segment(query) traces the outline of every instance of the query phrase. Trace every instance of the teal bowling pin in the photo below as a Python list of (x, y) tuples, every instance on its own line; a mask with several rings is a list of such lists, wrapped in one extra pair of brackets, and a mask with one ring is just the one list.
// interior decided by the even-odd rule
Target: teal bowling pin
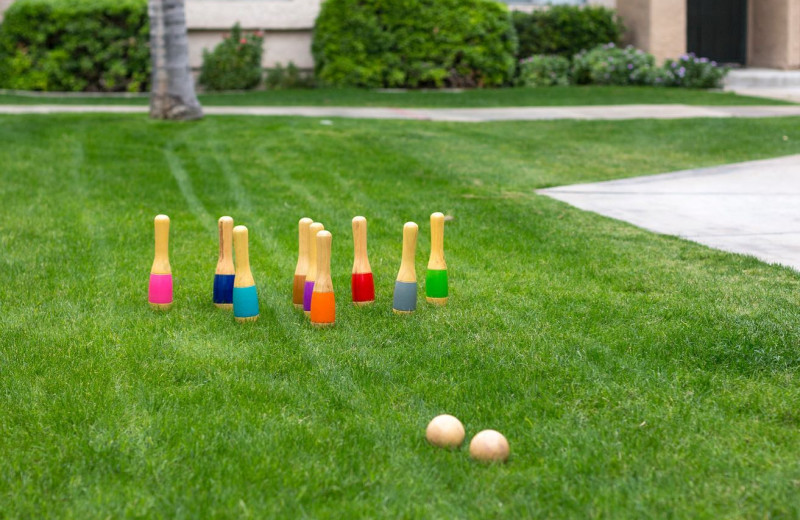
[(235, 274), (233, 292), (233, 311), (236, 322), (242, 322), (257, 321), (259, 314), (259, 309), (256, 285), (251, 271), (249, 259), (248, 230), (244, 225), (233, 228), (233, 238), (235, 254)]

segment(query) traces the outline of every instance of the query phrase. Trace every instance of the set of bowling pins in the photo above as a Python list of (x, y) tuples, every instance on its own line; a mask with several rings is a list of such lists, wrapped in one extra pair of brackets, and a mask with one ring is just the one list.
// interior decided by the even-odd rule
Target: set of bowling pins
[[(233, 218), (225, 216), (218, 220), (220, 252), (213, 283), (213, 302), (218, 307), (233, 310), (235, 320), (241, 322), (254, 321), (258, 318), (259, 310), (256, 287), (250, 267), (248, 241), (248, 229), (244, 226), (233, 226)], [(165, 215), (157, 215), (155, 219), (155, 255), (150, 276), (148, 298), (150, 304), (154, 309), (165, 310), (171, 308), (173, 301), (173, 283), (168, 251), (170, 218)], [(236, 262), (234, 267), (233, 250), (235, 246)]]
[[(293, 286), (293, 304), (304, 311), (314, 326), (325, 327), (335, 324), (335, 300), (330, 268), (332, 236), (323, 225), (307, 217), (299, 220), (299, 252)], [(259, 314), (257, 291), (250, 267), (247, 227), (234, 225), (232, 217), (224, 216), (219, 219), (219, 255), (213, 283), (213, 302), (218, 308), (232, 309), (236, 322), (256, 321)], [(170, 219), (165, 214), (155, 217), (155, 255), (151, 270), (149, 289), (149, 302), (154, 309), (168, 310), (173, 304), (173, 284), (168, 252), (169, 230)], [(412, 222), (404, 224), (402, 259), (395, 286), (393, 301), (393, 312), (407, 315), (416, 311), (417, 287), (415, 260), (418, 225)], [(374, 281), (367, 254), (367, 220), (359, 215), (352, 220), (354, 247), (354, 261), (351, 280), (352, 300), (355, 305), (369, 305), (375, 301)], [(426, 300), (436, 305), (445, 305), (448, 297), (448, 279), (443, 247), (444, 227), (444, 214), (436, 212), (431, 215), (431, 252), (426, 279)]]
[[(296, 308), (301, 309), (309, 316), (312, 324), (319, 326), (333, 324), (335, 320), (335, 304), (332, 283), (330, 277), (330, 255), (331, 235), (322, 224), (303, 217), (299, 222), (298, 259), (294, 275), (293, 302)], [(395, 285), (393, 300), (393, 312), (408, 315), (416, 310), (417, 298), (417, 283), (415, 260), (418, 227), (416, 223), (409, 222), (404, 225), (402, 259)], [(368, 305), (375, 301), (374, 282), (367, 251), (367, 220), (362, 215), (352, 219), (354, 258), (351, 280), (352, 303), (357, 306)], [(436, 305), (445, 305), (448, 297), (448, 279), (443, 247), (444, 227), (444, 215), (438, 212), (431, 215), (431, 252), (426, 279), (426, 300)]]

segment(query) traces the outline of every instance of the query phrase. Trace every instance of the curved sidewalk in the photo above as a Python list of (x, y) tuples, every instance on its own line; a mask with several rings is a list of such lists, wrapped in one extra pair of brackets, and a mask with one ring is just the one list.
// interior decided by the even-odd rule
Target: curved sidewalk
[(800, 186), (800, 154), (783, 157), (596, 183), (572, 185), (543, 189), (536, 192), (585, 210), (628, 222), (634, 225), (654, 232), (682, 237), (717, 249), (754, 256), (766, 262), (782, 264), (800, 270)]
[[(208, 106), (203, 108), (206, 115), (262, 116), (289, 116), (338, 118), (415, 120), (461, 122), (569, 120), (679, 119), (684, 118), (723, 118), (736, 117), (751, 118), (800, 116), (800, 105), (754, 106), (696, 106), (676, 104), (661, 104), (657, 105), (611, 105), (589, 106), (536, 107), (416, 109), (355, 107), (307, 107), (301, 106), (261, 107)], [(0, 114), (48, 114), (73, 113), (144, 114), (148, 112), (148, 106), (92, 105), (0, 105)]]

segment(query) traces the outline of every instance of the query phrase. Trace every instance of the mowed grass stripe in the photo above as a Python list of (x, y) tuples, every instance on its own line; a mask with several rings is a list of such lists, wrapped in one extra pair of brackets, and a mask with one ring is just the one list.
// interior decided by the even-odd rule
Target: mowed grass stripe
[[(297, 316), (290, 307), (285, 306), (285, 290), (276, 291), (273, 286), (268, 285), (260, 288), (261, 299), (267, 302), (262, 318), (270, 323), (276, 323), (282, 326), (277, 329), (271, 327), (266, 333), (268, 341), (280, 344), (297, 342), (297, 338), (289, 337), (287, 323), (292, 323), (291, 330), (297, 331)], [(276, 256), (278, 249), (269, 235), (265, 235), (269, 228), (261, 227), (253, 230), (253, 242), (251, 252), (254, 258), (260, 258), (261, 269), (273, 272), (290, 272), (294, 259), (286, 255)], [(353, 388), (352, 384), (347, 383), (347, 373), (336, 370), (335, 366), (318, 363), (318, 354), (312, 350), (303, 353), (305, 359), (314, 365), (321, 365), (323, 382), (327, 382), (322, 389), (324, 396), (337, 395), (337, 385), (344, 384), (349, 388)], [(271, 191), (303, 184), (296, 182), (276, 183), (273, 174), (276, 165), (269, 163), (270, 154), (257, 149), (253, 154), (266, 159), (267, 163), (260, 175), (267, 178), (258, 180), (269, 185)], [(215, 153), (213, 158), (216, 163), (226, 163), (227, 159)], [(292, 143), (282, 143), (281, 148), (288, 148)], [(228, 177), (234, 169), (228, 165)], [(346, 305), (346, 300), (340, 299), (340, 305)], [(355, 408), (351, 403), (348, 408)], [(219, 175), (218, 171), (211, 175)], [(279, 175), (278, 179), (286, 179)], [(254, 233), (258, 233), (257, 240)]]
[[(794, 271), (647, 232), (533, 194), (538, 187), (575, 180), (595, 180), (800, 152), (789, 120), (455, 124), (335, 120), (332, 126), (305, 119), (213, 118), (191, 125), (164, 124), (132, 116), (0, 117), (0, 187), (8, 204), (0, 208), (0, 231), (9, 277), (1, 293), (0, 404), (8, 413), (0, 424), (0, 501), (11, 516), (409, 516), (459, 517), (516, 516), (740, 516), (797, 514), (798, 449), (798, 276)], [(416, 274), (422, 280), (429, 250), (428, 215), (436, 209), (449, 212), (444, 243), (453, 286), (450, 305), (399, 320), (390, 313), (391, 288), (399, 265), (402, 222), (414, 218), (421, 225)], [(334, 234), (333, 271), (339, 306), (337, 327), (327, 331), (311, 330), (289, 304), (299, 216), (319, 217)], [(251, 228), (251, 258), (263, 306), (256, 326), (240, 327), (209, 303), (217, 248), (213, 219), (227, 212)], [(487, 468), (471, 463), (465, 452), (434, 451), (423, 441), (425, 423), (442, 411), (461, 417), (470, 437), (485, 427), (501, 429), (512, 443), (510, 464)], [(154, 314), (146, 306), (146, 279), (152, 259), (152, 217), (160, 211), (172, 216), (171, 252), (178, 305), (168, 314)], [(372, 308), (355, 310), (348, 303), (352, 247), (349, 221), (358, 208), (370, 219), (369, 249), (380, 301)], [(211, 223), (196, 218), (168, 170), (163, 147), (171, 147)], [(101, 240), (81, 238), (87, 216), (95, 214)], [(84, 148), (81, 183), (69, 177), (77, 162), (76, 142)], [(92, 292), (81, 292), (80, 281), (97, 271)]]

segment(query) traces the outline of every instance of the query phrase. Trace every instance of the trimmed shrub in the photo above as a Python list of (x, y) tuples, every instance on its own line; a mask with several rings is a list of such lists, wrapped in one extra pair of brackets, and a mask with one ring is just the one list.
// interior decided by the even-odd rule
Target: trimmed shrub
[(570, 75), (570, 62), (566, 57), (558, 56), (536, 55), (525, 59), (520, 62), (520, 70), (517, 85), (528, 87), (565, 86), (570, 84), (569, 73)]
[(232, 29), (230, 34), (225, 36), (222, 42), (217, 45), (213, 51), (204, 50), (202, 67), (199, 82), (206, 90), (246, 90), (255, 88), (260, 84), (263, 72), (261, 62), (263, 51), (263, 35), (259, 33), (244, 35), (238, 22)]
[(51, 91), (128, 91), (135, 92), (148, 90), (150, 77), (149, 28), (146, 0), (18, 0), (9, 7), (0, 28), (0, 88)]
[(722, 67), (707, 58), (697, 57), (693, 52), (682, 56), (677, 60), (666, 60), (663, 67), (653, 76), (652, 84), (679, 87), (707, 89), (712, 88), (720, 88), (725, 77), (730, 69)]
[(265, 84), (268, 89), (274, 89), (309, 88), (313, 87), (313, 79), (310, 74), (300, 70), (291, 60), (285, 68), (280, 63), (266, 72)]
[(563, 5), (558, 5), (529, 13), (513, 12), (513, 22), (518, 35), (519, 43), (518, 57), (523, 58), (535, 55), (558, 55), (569, 58), (581, 51), (592, 49), (598, 45), (611, 42), (617, 46), (624, 31), (624, 26), (614, 10), (598, 6), (588, 6), (584, 7)]
[(598, 46), (588, 51), (582, 51), (574, 56), (572, 72), (573, 80), (579, 84), (614, 85), (618, 86), (631, 85), (646, 85), (650, 83), (655, 66), (654, 56), (631, 46), (623, 48), (618, 47), (612, 43)]
[(507, 7), (492, 0), (325, 0), (315, 24), (312, 51), (314, 56), (316, 79), (322, 83), (334, 86), (387, 87), (478, 87), (499, 86), (509, 83), (515, 74), (517, 42)]

